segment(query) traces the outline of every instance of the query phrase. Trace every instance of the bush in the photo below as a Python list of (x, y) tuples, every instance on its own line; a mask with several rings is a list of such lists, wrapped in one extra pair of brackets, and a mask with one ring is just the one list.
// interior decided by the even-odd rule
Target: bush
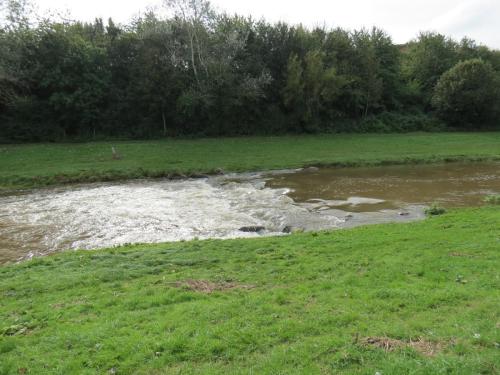
[(441, 131), (445, 130), (446, 126), (442, 121), (432, 115), (420, 113), (403, 114), (398, 112), (384, 112), (375, 116), (369, 116), (361, 121), (356, 131), (367, 133), (401, 133), (423, 131)]
[(439, 116), (452, 125), (468, 129), (474, 129), (480, 127), (485, 127), (494, 122), (500, 110), (500, 84), (498, 75), (490, 64), (480, 59), (471, 59), (459, 63), (442, 75), (435, 88), (432, 103), (436, 109)]
[(428, 208), (424, 211), (427, 216), (437, 216), (446, 213), (446, 210), (442, 207), (434, 203)]
[(498, 195), (491, 195), (484, 198), (484, 202), (491, 205), (500, 205), (500, 194), (496, 194)]

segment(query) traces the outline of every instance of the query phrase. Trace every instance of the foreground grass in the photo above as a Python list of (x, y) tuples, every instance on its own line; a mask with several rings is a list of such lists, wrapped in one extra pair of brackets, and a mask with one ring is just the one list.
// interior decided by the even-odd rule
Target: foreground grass
[[(383, 135), (340, 135), (267, 137), (129, 142), (108, 142), (71, 144), (0, 145), (0, 189), (10, 189), (76, 182), (106, 181), (130, 178), (155, 177), (169, 177), (214, 172), (218, 169), (229, 171), (245, 171), (301, 167), (309, 165), (359, 165), (467, 160), (500, 159), (500, 132), (490, 133), (397, 134)], [(111, 150), (113, 145), (121, 155), (122, 160), (113, 160)]]
[[(71, 252), (0, 268), (0, 374), (30, 373), (35, 374), (216, 374), (376, 374), (497, 374), (500, 369), (499, 345), (500, 279), (500, 208), (492, 207), (457, 211), (416, 223), (364, 227), (351, 230), (292, 235), (288, 237), (247, 240), (201, 241), (136, 246), (92, 252)], [(429, 351), (411, 344), (419, 340)], [(377, 339), (397, 345), (379, 345)]]

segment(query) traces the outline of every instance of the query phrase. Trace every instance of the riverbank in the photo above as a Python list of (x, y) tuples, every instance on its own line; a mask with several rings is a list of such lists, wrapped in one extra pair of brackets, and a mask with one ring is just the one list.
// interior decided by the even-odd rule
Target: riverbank
[[(439, 162), (444, 161), (480, 161), (500, 159), (500, 132), (490, 133), (443, 133), (340, 135), (232, 138), (215, 139), (80, 143), (64, 144), (0, 145), (0, 190), (9, 190), (65, 184), (145, 178), (200, 176), (204, 174), (292, 168), (308, 166), (350, 166)], [(112, 146), (116, 151), (116, 155), (112, 155)]]
[(0, 268), (0, 374), (24, 373), (43, 374), (167, 374), (178, 373), (201, 374), (298, 373), (375, 374), (497, 373), (500, 367), (498, 358), (499, 290), (498, 270), (499, 261), (500, 216), (498, 206), (458, 210), (420, 222), (372, 226), (340, 231), (296, 234), (286, 237), (223, 241), (217, 240), (131, 246), (99, 251), (69, 252)]

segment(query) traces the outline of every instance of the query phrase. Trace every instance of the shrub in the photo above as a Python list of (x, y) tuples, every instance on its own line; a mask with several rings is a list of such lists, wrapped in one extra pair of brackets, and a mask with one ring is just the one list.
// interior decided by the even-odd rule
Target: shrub
[(423, 131), (443, 131), (446, 127), (444, 123), (437, 118), (428, 114), (420, 113), (414, 113), (406, 114), (395, 112), (384, 112), (374, 116), (370, 116), (362, 120), (356, 130), (357, 132), (372, 133), (392, 133), (397, 132), (401, 133)]
[(496, 194), (498, 195), (491, 195), (484, 198), (484, 202), (491, 205), (500, 205), (500, 194)]
[(498, 103), (500, 99), (499, 80), (498, 75), (490, 64), (480, 59), (471, 59), (459, 63), (442, 75), (435, 88), (432, 103), (441, 118), (453, 125), (464, 128), (471, 129), (479, 127), (483, 127), (495, 120), (500, 108)]
[(446, 213), (446, 210), (442, 207), (435, 203), (434, 203), (424, 211), (427, 216), (437, 216)]

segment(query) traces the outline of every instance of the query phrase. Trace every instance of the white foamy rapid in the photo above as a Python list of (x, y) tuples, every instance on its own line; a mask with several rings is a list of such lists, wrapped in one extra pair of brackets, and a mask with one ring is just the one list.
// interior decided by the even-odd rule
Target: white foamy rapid
[[(281, 234), (285, 227), (299, 225), (305, 229), (321, 229), (336, 227), (343, 221), (331, 213), (312, 212), (307, 207), (296, 204), (286, 194), (288, 190), (265, 188), (262, 180), (253, 177), (236, 183), (224, 177), (215, 178), (177, 181), (139, 181), (120, 184), (87, 186), (76, 188), (46, 190), (23, 195), (0, 197), (0, 249), (18, 248), (16, 253), (23, 257), (50, 253), (55, 251), (73, 248), (87, 249), (109, 247), (129, 243), (152, 243), (192, 239), (250, 237), (265, 234)], [(260, 234), (240, 231), (240, 227), (257, 226), (266, 228)]]

